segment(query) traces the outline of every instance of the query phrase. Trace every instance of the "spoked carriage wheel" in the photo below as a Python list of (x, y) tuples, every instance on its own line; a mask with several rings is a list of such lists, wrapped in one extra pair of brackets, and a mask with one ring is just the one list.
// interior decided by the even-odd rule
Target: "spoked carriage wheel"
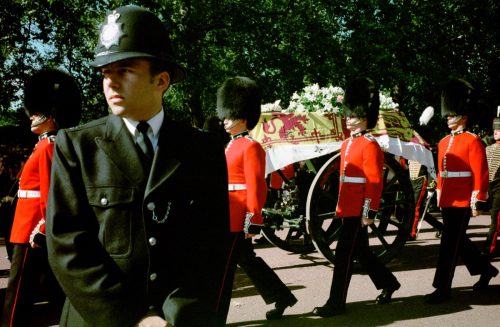
[[(413, 189), (408, 174), (400, 165), (391, 154), (384, 153), (384, 168), (383, 172), (384, 186), (380, 206), (375, 223), (369, 226), (370, 247), (382, 262), (388, 262), (397, 255), (404, 245), (410, 232), (414, 216), (414, 203)], [(340, 161), (340, 153), (337, 153), (321, 167), (314, 179), (309, 190), (306, 206), (306, 225), (315, 247), (326, 259), (333, 263), (335, 256), (336, 241), (338, 237), (340, 219), (335, 219), (335, 212), (338, 196)]]
[[(267, 225), (262, 228), (262, 233), (267, 240), (274, 245), (286, 251), (296, 253), (308, 253), (313, 252), (315, 248), (309, 235), (306, 230), (305, 223), (305, 217), (300, 217), (288, 219), (283, 219), (283, 217), (275, 217), (276, 221), (281, 221), (281, 223), (273, 225)], [(267, 215), (273, 215), (271, 212)]]
[(315, 248), (306, 227), (305, 208), (309, 188), (316, 174), (316, 171), (329, 159), (330, 155), (316, 158), (295, 164), (295, 176), (284, 189), (279, 191), (273, 190), (269, 190), (267, 201), (266, 205), (263, 210), (264, 220), (264, 226), (262, 229), (262, 233), (270, 243), (286, 251), (296, 253), (308, 253), (313, 252)]

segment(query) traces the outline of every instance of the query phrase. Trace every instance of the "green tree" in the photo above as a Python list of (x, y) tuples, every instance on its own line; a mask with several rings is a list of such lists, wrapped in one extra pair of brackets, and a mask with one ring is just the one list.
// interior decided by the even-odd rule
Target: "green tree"
[[(382, 88), (393, 92), (403, 110), (415, 125), (424, 107), (432, 104), (439, 112), (439, 89), (449, 76), (458, 76), (468, 79), (481, 91), (486, 120), (481, 123), (487, 128), (500, 100), (500, 50), (500, 2), (493, 0), (443, 1), (395, 0), (347, 0), (334, 2), (323, 0), (229, 0), (215, 1), (191, 0), (83, 1), (47, 0), (43, 1), (7, 0), (0, 3), (0, 66), (0, 113), (12, 121), (20, 118), (21, 89), (26, 78), (32, 71), (46, 65), (61, 66), (76, 76), (84, 92), (84, 121), (107, 114), (99, 73), (90, 67), (99, 25), (108, 9), (131, 3), (146, 7), (159, 14), (171, 32), (172, 40), (179, 62), (188, 70), (188, 80), (172, 87), (165, 99), (169, 114), (188, 121), (194, 116), (203, 118), (214, 113), (216, 89), (227, 76), (244, 75), (255, 78), (262, 85), (264, 102), (272, 102), (280, 98), (285, 106), (293, 93), (308, 84), (317, 83), (323, 86), (330, 84), (343, 86), (348, 78), (358, 75), (370, 75)], [(436, 118), (430, 122), (438, 137), (444, 120)]]

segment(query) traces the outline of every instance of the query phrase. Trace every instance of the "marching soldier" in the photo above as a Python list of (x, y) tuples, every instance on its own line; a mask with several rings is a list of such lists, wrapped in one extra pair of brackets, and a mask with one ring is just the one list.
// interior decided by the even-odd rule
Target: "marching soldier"
[(438, 162), (437, 193), (438, 205), (441, 209), (443, 224), (443, 230), (440, 245), (438, 261), (433, 283), (436, 290), (425, 296), (425, 302), (432, 304), (437, 304), (447, 301), (451, 296), (452, 281), (458, 259), (461, 257), (471, 275), (481, 275), (480, 279), (472, 288), (477, 291), (487, 287), (491, 278), (498, 274), (498, 270), (483, 256), (466, 234), (470, 218), (478, 215), (479, 210), (483, 208), (487, 197), (488, 181), (488, 170), (485, 149), (480, 137), (465, 130), (469, 114), (474, 107), (474, 89), (466, 80), (455, 79), (448, 82), (441, 95), (441, 110), (442, 116), (447, 118), (447, 124), (451, 132), (438, 143)]
[(491, 222), (487, 237), (483, 247), (483, 252), (486, 256), (490, 257), (494, 256), (498, 237), (500, 232), (500, 152), (500, 118), (496, 117), (493, 121), (494, 143), (486, 147), (486, 153), (489, 171), (489, 185), (488, 192), (491, 204), (490, 217), (491, 215)]
[[(28, 326), (33, 317), (31, 315), (40, 276), (45, 275), (47, 280), (52, 280), (45, 245), (45, 223), (53, 154), (55, 142), (55, 135), (58, 129), (77, 125), (81, 115), (81, 96), (79, 87), (73, 78), (61, 70), (50, 68), (39, 71), (31, 76), (26, 85), (24, 92), (24, 104), (26, 112), (31, 122), (31, 131), (39, 136), (33, 151), (24, 166), (20, 178), (17, 204), (11, 232), (10, 241), (13, 245), (13, 252), (10, 273), (2, 315), (2, 326)], [(55, 281), (48, 292), (57, 303), (63, 295)]]
[[(285, 309), (295, 304), (297, 299), (262, 258), (256, 256), (252, 242), (254, 236), (259, 234), (263, 222), (262, 209), (266, 200), (267, 190), (265, 175), (265, 153), (261, 145), (249, 136), (249, 131), (257, 125), (260, 115), (261, 98), (259, 88), (254, 81), (246, 77), (237, 76), (226, 80), (219, 89), (217, 95), (217, 111), (227, 133), (231, 134), (231, 139), (226, 148), (226, 158), (228, 169), (228, 182), (231, 228), (236, 244), (236, 254), (235, 259), (251, 280), (267, 304), (275, 303), (275, 307), (266, 313), (266, 318), (269, 320), (281, 318)], [(230, 293), (226, 293), (224, 309), (222, 314), (223, 320), (229, 307)], [(232, 268), (236, 268), (234, 261)]]
[(341, 157), (339, 195), (336, 211), (336, 218), (341, 219), (342, 223), (336, 249), (333, 278), (330, 291), (330, 295), (325, 305), (314, 309), (313, 314), (323, 317), (328, 317), (343, 314), (345, 310), (347, 293), (352, 274), (353, 260), (357, 258), (368, 274), (377, 289), (382, 290), (381, 294), (375, 299), (378, 304), (384, 304), (391, 301), (393, 293), (400, 288), (400, 284), (394, 275), (385, 266), (369, 248), (369, 244), (367, 226), (373, 223), (379, 208), (383, 186), (382, 174), (384, 159), (383, 153), (378, 143), (368, 130), (374, 127), (378, 119), (379, 105), (379, 93), (373, 82), (367, 78), (360, 78), (352, 81), (347, 85), (343, 105), (346, 117), (346, 124), (351, 133), (350, 137), (343, 142), (341, 148)]

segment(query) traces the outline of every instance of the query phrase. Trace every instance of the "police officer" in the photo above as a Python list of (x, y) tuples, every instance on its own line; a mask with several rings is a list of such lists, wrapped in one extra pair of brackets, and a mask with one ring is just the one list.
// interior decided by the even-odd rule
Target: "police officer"
[(376, 303), (383, 304), (391, 301), (393, 293), (400, 288), (400, 284), (396, 278), (385, 266), (369, 248), (369, 244), (367, 226), (373, 223), (379, 207), (383, 186), (382, 176), (384, 157), (382, 150), (375, 139), (367, 130), (376, 126), (379, 109), (379, 93), (373, 82), (367, 78), (358, 78), (351, 81), (346, 88), (343, 106), (346, 117), (346, 126), (351, 132), (350, 137), (343, 142), (341, 148), (341, 157), (339, 195), (336, 211), (336, 217), (342, 221), (336, 251), (333, 278), (330, 291), (330, 295), (325, 305), (314, 309), (313, 314), (323, 317), (328, 317), (344, 313), (348, 289), (352, 274), (353, 260), (357, 258), (368, 274), (377, 289), (382, 289), (381, 293), (376, 299)]
[(102, 25), (92, 65), (102, 72), (104, 95), (112, 114), (74, 129), (59, 131), (54, 156), (53, 173), (47, 213), (47, 241), (50, 263), (67, 297), (59, 326), (83, 327), (144, 326), (206, 327), (216, 325), (216, 315), (228, 258), (229, 221), (228, 212), (227, 173), (223, 145), (208, 133), (168, 119), (162, 101), (164, 94), (172, 83), (185, 79), (185, 70), (175, 62), (167, 30), (158, 17), (148, 10), (135, 6), (124, 6), (108, 12)]
[[(266, 200), (267, 190), (265, 175), (265, 152), (260, 144), (251, 137), (248, 131), (254, 128), (259, 121), (261, 102), (260, 89), (254, 81), (246, 77), (236, 76), (226, 80), (219, 89), (217, 95), (217, 112), (219, 117), (223, 122), (226, 131), (232, 137), (226, 148), (226, 157), (229, 177), (228, 182), (231, 228), (236, 245), (237, 262), (251, 280), (267, 304), (275, 303), (275, 307), (266, 313), (266, 319), (271, 320), (281, 318), (286, 308), (294, 305), (298, 301), (277, 275), (265, 262), (262, 258), (256, 256), (252, 242), (252, 238), (260, 233), (263, 222), (262, 209)], [(225, 308), (227, 313), (230, 298), (226, 297)], [(231, 268), (235, 269), (235, 262)]]
[(48, 294), (43, 296), (52, 295), (56, 311), (62, 308), (56, 306), (63, 296), (57, 283), (48, 283), (53, 280), (48, 264), (45, 242), (45, 231), (46, 209), (51, 173), (52, 160), (55, 142), (55, 135), (58, 129), (77, 125), (81, 115), (81, 96), (79, 87), (74, 79), (64, 71), (53, 68), (48, 68), (37, 72), (28, 79), (24, 92), (24, 106), (31, 123), (31, 131), (38, 135), (38, 140), (22, 171), (19, 184), (18, 197), (10, 238), (13, 248), (10, 273), (2, 315), (2, 326), (28, 326), (30, 321), (36, 321), (37, 317), (32, 317), (32, 309), (37, 293), (40, 289), (39, 283), (42, 275), (48, 281), (46, 285)]
[(461, 79), (451, 79), (445, 86), (441, 95), (441, 113), (447, 120), (447, 125), (452, 132), (438, 142), (438, 162), (437, 193), (438, 205), (441, 209), (443, 224), (443, 230), (440, 245), (438, 261), (433, 283), (436, 290), (425, 296), (425, 302), (432, 304), (437, 304), (447, 301), (451, 296), (451, 287), (457, 261), (461, 257), (471, 275), (481, 275), (480, 280), (474, 285), (473, 289), (478, 290), (486, 288), (491, 278), (498, 274), (498, 270), (483, 256), (466, 234), (470, 218), (478, 215), (479, 210), (483, 208), (487, 197), (488, 181), (488, 169), (484, 145), (478, 136), (467, 131), (466, 127), (469, 115), (474, 108), (475, 100), (474, 90), (470, 83)]
[(483, 254), (489, 257), (494, 256), (496, 247), (497, 239), (500, 232), (500, 169), (499, 171), (500, 164), (500, 117), (495, 117), (493, 123), (494, 143), (486, 147), (486, 153), (489, 171), (489, 184), (488, 193), (491, 205), (490, 214), (491, 218), (491, 222), (487, 237), (483, 246)]

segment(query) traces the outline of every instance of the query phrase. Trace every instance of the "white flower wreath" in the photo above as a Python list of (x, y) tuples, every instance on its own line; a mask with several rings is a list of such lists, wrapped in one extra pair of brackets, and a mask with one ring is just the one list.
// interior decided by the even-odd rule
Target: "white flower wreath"
[[(327, 113), (342, 114), (342, 105), (344, 94), (344, 90), (340, 87), (336, 86), (320, 87), (317, 83), (303, 87), (301, 91), (293, 93), (289, 104), (287, 108), (283, 109), (280, 104), (281, 100), (277, 100), (272, 103), (267, 103), (261, 106), (261, 112), (292, 112), (303, 113), (310, 112)], [(380, 92), (380, 110), (398, 110), (398, 106), (386, 92)]]

